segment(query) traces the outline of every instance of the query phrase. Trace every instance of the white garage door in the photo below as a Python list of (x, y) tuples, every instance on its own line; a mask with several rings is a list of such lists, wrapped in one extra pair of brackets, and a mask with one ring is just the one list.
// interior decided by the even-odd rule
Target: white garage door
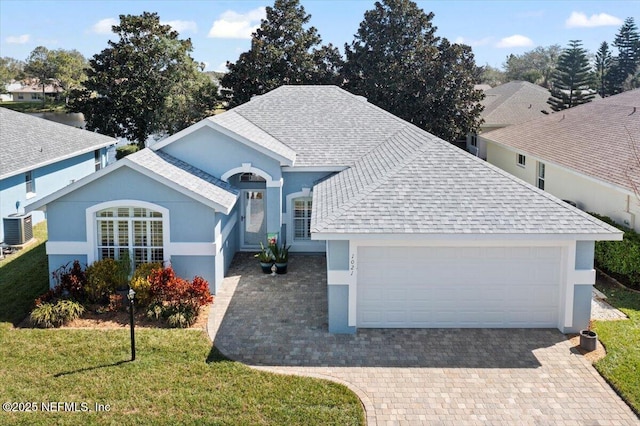
[(432, 328), (459, 327), (474, 328), (557, 327), (559, 296), (561, 253), (560, 248), (541, 247), (527, 248), (478, 248), (474, 247), (452, 248), (422, 247), (358, 247), (357, 326), (364, 328)]

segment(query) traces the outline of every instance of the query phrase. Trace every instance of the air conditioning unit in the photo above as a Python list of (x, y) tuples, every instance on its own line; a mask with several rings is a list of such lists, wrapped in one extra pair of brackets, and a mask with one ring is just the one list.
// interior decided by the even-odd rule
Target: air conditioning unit
[(31, 214), (25, 215), (12, 214), (7, 217), (3, 218), (4, 234), (4, 242), (8, 245), (22, 245), (29, 241), (33, 238), (32, 219)]

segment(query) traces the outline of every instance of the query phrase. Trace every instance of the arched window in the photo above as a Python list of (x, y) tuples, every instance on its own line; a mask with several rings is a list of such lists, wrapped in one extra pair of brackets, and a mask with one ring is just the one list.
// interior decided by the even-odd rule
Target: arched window
[(127, 253), (135, 266), (148, 262), (164, 262), (163, 221), (162, 213), (148, 208), (140, 207), (121, 207), (117, 206), (100, 210), (96, 212), (97, 245), (98, 259), (109, 258), (117, 259)]

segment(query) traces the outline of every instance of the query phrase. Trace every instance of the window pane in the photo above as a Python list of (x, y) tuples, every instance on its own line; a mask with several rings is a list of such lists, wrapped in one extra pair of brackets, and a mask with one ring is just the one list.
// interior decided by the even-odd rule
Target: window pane
[(294, 240), (310, 240), (310, 224), (312, 204), (311, 198), (301, 198), (294, 200), (293, 204), (294, 212), (293, 211), (294, 219)]
[(133, 221), (134, 242), (134, 246), (147, 246), (147, 222), (141, 221)]
[(128, 226), (128, 222), (126, 221), (118, 221), (118, 245), (121, 246), (128, 246), (129, 244)]
[(98, 239), (101, 246), (111, 246), (115, 245), (114, 238), (114, 226), (113, 222), (109, 221), (99, 221), (99, 232)]
[(151, 246), (162, 246), (163, 244), (162, 226), (162, 222), (158, 221), (153, 221), (149, 223), (150, 227)]

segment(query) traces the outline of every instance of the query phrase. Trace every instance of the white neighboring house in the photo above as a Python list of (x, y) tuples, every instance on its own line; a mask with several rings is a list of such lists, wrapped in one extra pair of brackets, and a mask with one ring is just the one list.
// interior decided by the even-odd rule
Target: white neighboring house
[[(486, 98), (480, 102), (485, 107), (481, 115), (485, 122), (480, 127), (480, 134), (497, 129), (521, 123), (550, 114), (552, 110), (547, 103), (550, 94), (548, 90), (538, 85), (524, 81), (512, 81), (495, 87), (483, 90)], [(470, 134), (467, 138), (466, 147), (467, 151), (483, 159), (487, 159), (486, 146), (483, 141), (478, 139), (478, 134)]]
[(13, 82), (4, 86), (2, 93), (0, 93), (0, 102), (6, 102), (14, 100), (11, 93), (16, 90), (20, 89), (22, 86), (22, 84), (17, 82)]
[(520, 178), (560, 198), (574, 202), (583, 210), (609, 216), (617, 222), (640, 232), (640, 88), (559, 112), (549, 116), (483, 134), (480, 139), (487, 145), (487, 161)]

